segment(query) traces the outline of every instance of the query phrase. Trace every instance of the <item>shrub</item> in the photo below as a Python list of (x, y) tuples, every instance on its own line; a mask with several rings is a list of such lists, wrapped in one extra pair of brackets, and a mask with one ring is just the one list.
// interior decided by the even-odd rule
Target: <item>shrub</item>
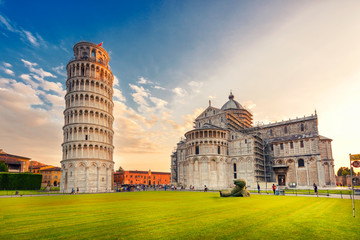
[(3, 190), (36, 190), (40, 189), (41, 185), (42, 176), (41, 174), (23, 173), (0, 173), (0, 189)]

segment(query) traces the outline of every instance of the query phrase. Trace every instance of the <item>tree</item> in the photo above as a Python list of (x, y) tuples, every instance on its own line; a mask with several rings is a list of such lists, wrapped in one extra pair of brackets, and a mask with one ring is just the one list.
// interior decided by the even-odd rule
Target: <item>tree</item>
[(115, 171), (117, 172), (124, 172), (124, 169), (120, 166), (118, 170)]
[(0, 164), (0, 172), (8, 172), (8, 167), (5, 162), (6, 161), (1, 161)]
[(345, 176), (350, 174), (350, 169), (347, 167), (340, 167), (337, 172), (337, 176)]

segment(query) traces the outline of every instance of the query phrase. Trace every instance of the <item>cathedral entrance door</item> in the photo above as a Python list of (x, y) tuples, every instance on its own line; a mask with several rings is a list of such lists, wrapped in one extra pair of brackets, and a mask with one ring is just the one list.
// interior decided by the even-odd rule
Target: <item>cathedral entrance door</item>
[(285, 186), (286, 184), (285, 179), (285, 175), (278, 175), (278, 185), (281, 186)]

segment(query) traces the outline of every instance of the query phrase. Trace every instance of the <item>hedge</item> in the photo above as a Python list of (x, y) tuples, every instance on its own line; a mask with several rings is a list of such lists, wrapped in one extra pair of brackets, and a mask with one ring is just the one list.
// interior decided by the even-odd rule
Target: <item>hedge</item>
[(39, 190), (41, 186), (42, 175), (40, 174), (26, 173), (7, 173), (3, 172), (5, 173), (0, 173), (0, 190)]

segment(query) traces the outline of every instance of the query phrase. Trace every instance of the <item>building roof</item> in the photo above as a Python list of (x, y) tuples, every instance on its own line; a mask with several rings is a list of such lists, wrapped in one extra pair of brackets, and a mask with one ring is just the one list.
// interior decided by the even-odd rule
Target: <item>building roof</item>
[(2, 157), (2, 160), (9, 160), (6, 158), (16, 158), (20, 160), (20, 161), (23, 160), (27, 161), (31, 159), (31, 158), (24, 157), (15, 155), (12, 155), (5, 152), (1, 149), (0, 150), (0, 157)]
[(61, 171), (61, 168), (59, 167), (52, 167), (50, 168), (42, 169), (39, 171)]
[(321, 135), (319, 135), (320, 140), (325, 140), (332, 141), (332, 139), (325, 137)]
[(236, 101), (234, 100), (234, 96), (231, 91), (229, 97), (229, 101), (228, 101), (222, 106), (221, 110), (236, 109), (244, 109), (242, 105)]

